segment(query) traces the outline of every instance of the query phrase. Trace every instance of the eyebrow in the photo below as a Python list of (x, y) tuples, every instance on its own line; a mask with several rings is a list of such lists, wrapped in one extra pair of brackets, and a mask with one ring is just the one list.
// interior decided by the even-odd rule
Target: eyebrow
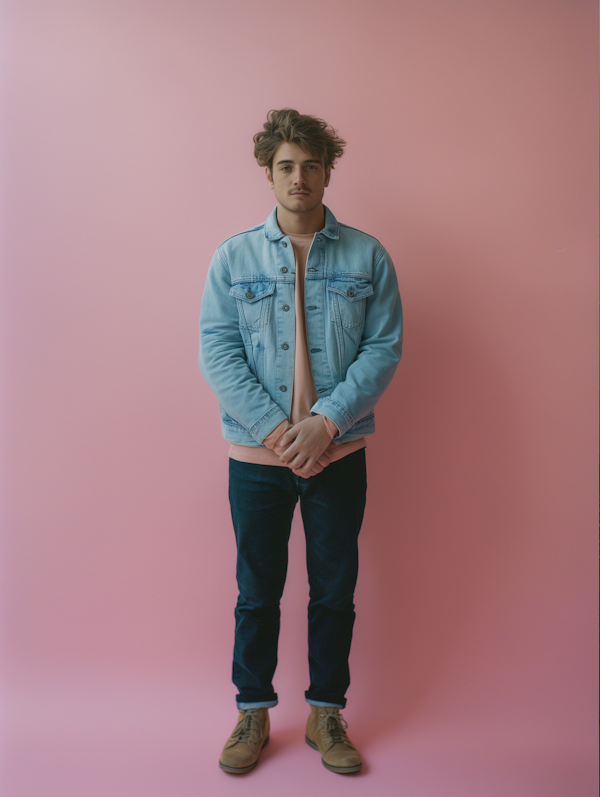
[[(305, 163), (316, 163), (320, 165), (321, 163), (322, 162), (316, 159), (307, 159), (302, 162)], [(295, 162), (291, 159), (284, 159), (286, 160), (282, 160), (278, 161), (276, 165), (282, 164), (285, 163), (293, 163)]]

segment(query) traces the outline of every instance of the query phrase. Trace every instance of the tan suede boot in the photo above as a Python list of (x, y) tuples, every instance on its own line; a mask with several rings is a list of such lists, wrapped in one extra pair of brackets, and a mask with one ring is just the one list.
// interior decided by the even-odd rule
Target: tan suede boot
[(339, 708), (311, 706), (311, 712), (307, 721), (306, 736), (306, 742), (321, 753), (323, 765), (331, 771), (342, 774), (352, 773), (361, 770), (362, 762), (360, 755), (346, 734), (347, 723), (339, 712)]
[(270, 722), (267, 708), (260, 708), (256, 709), (240, 710), (237, 724), (223, 749), (219, 762), (220, 767), (227, 772), (239, 774), (251, 771), (256, 765), (262, 749), (269, 742)]

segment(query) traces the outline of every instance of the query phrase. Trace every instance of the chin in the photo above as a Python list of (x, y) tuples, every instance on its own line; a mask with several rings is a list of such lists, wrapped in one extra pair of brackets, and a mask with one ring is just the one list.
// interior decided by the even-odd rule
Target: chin
[(289, 209), (296, 212), (309, 212), (313, 210), (319, 206), (319, 202), (315, 202), (312, 200), (309, 204), (303, 203), (299, 206), (297, 205)]

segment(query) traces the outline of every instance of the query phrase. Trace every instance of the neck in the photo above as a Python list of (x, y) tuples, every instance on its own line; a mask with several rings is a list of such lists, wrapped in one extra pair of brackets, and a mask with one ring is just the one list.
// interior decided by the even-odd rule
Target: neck
[(295, 234), (307, 234), (319, 232), (325, 227), (325, 212), (322, 202), (318, 207), (310, 211), (303, 213), (293, 213), (287, 210), (279, 204), (277, 206), (277, 222), (280, 228), (288, 233)]

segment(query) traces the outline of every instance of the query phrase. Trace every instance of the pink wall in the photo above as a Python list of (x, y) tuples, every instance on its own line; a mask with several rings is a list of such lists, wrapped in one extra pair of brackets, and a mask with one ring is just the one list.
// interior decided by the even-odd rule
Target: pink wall
[[(588, 797), (595, 793), (597, 572), (596, 509), (597, 6), (590, 0), (331, 2), (8, 2), (3, 4), (3, 493), (3, 690), (7, 796), (126, 795), (306, 794), (307, 789), (421, 797)], [(395, 260), (405, 307), (405, 358), (378, 411), (378, 432), (368, 444), (369, 484), (347, 719), (367, 762), (362, 776), (349, 780), (328, 773), (303, 741), (307, 593), (301, 524), (294, 520), (291, 574), (286, 589), (272, 746), (258, 769), (241, 784), (219, 771), (215, 763), (235, 716), (230, 670), (235, 595), (233, 542), (227, 498), (227, 446), (219, 431), (217, 403), (196, 366), (199, 305), (210, 256), (224, 238), (266, 219), (274, 199), (252, 157), (252, 138), (270, 109), (287, 105), (327, 118), (349, 142), (325, 197), (338, 219), (378, 236)]]

